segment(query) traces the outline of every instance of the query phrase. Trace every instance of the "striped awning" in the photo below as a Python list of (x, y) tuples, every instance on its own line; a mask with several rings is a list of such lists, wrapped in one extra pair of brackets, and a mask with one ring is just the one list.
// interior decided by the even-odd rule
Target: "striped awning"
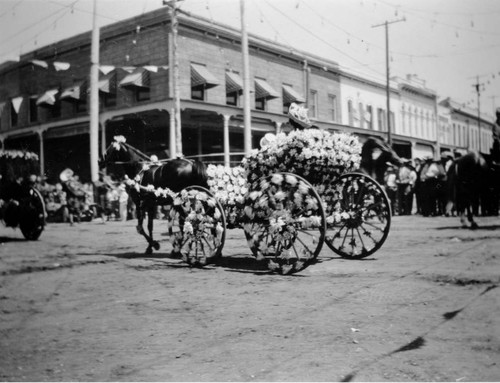
[(305, 103), (306, 101), (304, 97), (302, 96), (295, 90), (290, 86), (288, 85), (283, 85), (283, 99), (284, 103), (288, 103), (289, 104), (294, 102), (297, 103)]
[(243, 80), (239, 75), (239, 74), (231, 72), (226, 72), (226, 93), (230, 93), (237, 92), (243, 89)]
[(40, 106), (53, 106), (56, 102), (56, 94), (60, 92), (59, 91), (58, 89), (54, 89), (46, 91), (42, 96), (41, 96), (37, 99), (36, 104)]
[(83, 98), (86, 92), (85, 88), (86, 84), (82, 80), (82, 82), (76, 84), (71, 87), (65, 89), (61, 94), (60, 99), (63, 100), (73, 101), (75, 100), (77, 101)]
[(105, 93), (112, 94), (116, 93), (116, 73), (112, 72), (113, 73), (108, 73), (107, 75), (103, 76), (99, 79), (98, 86), (99, 91)]
[(203, 85), (207, 88), (218, 86), (220, 84), (218, 80), (205, 66), (191, 63), (191, 86), (193, 87)]
[(261, 99), (263, 98), (268, 99), (279, 98), (280, 94), (273, 88), (264, 80), (260, 79), (255, 79), (255, 98), (257, 99)]
[(119, 85), (122, 87), (132, 87), (149, 88), (150, 84), (150, 76), (148, 71), (142, 68), (140, 68), (132, 73), (125, 76), (125, 78), (120, 81)]

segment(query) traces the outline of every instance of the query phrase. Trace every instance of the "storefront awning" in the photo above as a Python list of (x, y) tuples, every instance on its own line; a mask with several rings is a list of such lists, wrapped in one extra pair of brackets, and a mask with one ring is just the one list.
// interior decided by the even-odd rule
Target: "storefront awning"
[(132, 73), (127, 75), (124, 79), (120, 81), (119, 85), (122, 87), (132, 87), (149, 88), (150, 84), (150, 76), (148, 71), (142, 68), (136, 70), (136, 71)]
[(305, 103), (306, 101), (304, 97), (302, 96), (295, 90), (290, 86), (286, 85), (283, 85), (283, 99), (284, 103), (288, 103), (289, 104), (293, 102), (298, 103)]
[(243, 89), (243, 81), (241, 77), (236, 73), (230, 72), (226, 72), (226, 93), (231, 93), (239, 91)]
[(99, 79), (98, 85), (99, 91), (105, 93), (112, 94), (116, 93), (116, 73), (108, 73), (107, 75), (103, 76)]
[(60, 99), (63, 100), (73, 101), (77, 101), (83, 98), (86, 92), (85, 88), (86, 84), (87, 83), (83, 82), (83, 81), (70, 87), (65, 89), (61, 94)]
[(193, 87), (203, 85), (208, 89), (209, 88), (217, 86), (220, 84), (218, 80), (205, 66), (197, 64), (191, 64), (191, 86)]
[(277, 98), (280, 96), (278, 92), (268, 84), (265, 80), (259, 79), (255, 79), (255, 98), (258, 99), (263, 99), (261, 98), (270, 99)]
[(42, 96), (41, 96), (37, 99), (36, 104), (40, 106), (52, 106), (56, 103), (56, 99), (55, 95), (60, 92), (59, 91), (58, 89), (54, 89), (46, 91)]

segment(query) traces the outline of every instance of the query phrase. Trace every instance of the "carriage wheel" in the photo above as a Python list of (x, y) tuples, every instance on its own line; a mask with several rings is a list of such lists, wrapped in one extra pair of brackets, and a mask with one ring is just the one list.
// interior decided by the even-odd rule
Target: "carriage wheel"
[(19, 227), (24, 237), (28, 240), (36, 240), (40, 237), (45, 225), (45, 206), (44, 201), (39, 191), (34, 188), (29, 188), (29, 195), (21, 201), (19, 212)]
[(325, 235), (326, 222), (321, 199), (313, 187), (302, 177), (288, 173), (276, 173), (276, 174), (262, 178), (252, 185), (252, 190), (247, 196), (244, 209), (244, 222), (243, 226), (250, 249), (257, 259), (266, 259), (271, 270), (284, 274), (296, 273), (304, 269), (315, 261), (322, 247)]
[(385, 241), (389, 232), (391, 221), (391, 215), (390, 202), (383, 189), (375, 180), (365, 174), (357, 173), (347, 173), (331, 184), (326, 186), (323, 198), (326, 204), (325, 211), (327, 223), (327, 232), (325, 240), (328, 246), (341, 257), (359, 259), (367, 257), (379, 249)]
[(173, 248), (173, 254), (180, 254), (185, 262), (193, 266), (204, 266), (212, 260), (220, 255), (225, 242), (226, 228), (226, 222), (224, 212), (222, 207), (213, 195), (207, 189), (197, 186), (192, 186), (182, 190), (174, 200), (174, 204), (171, 210), (171, 237)]

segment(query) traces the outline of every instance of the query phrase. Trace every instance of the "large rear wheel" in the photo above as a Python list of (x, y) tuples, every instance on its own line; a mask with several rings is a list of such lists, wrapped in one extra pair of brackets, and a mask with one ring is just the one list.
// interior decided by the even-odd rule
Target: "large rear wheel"
[(315, 262), (323, 244), (325, 233), (326, 223), (321, 199), (313, 187), (302, 177), (288, 173), (278, 173), (262, 178), (253, 184), (245, 202), (244, 215), (244, 229), (249, 246), (252, 252), (257, 259), (267, 260), (269, 269), (284, 274), (289, 274), (298, 272)]
[(327, 225), (326, 244), (337, 254), (345, 258), (359, 259), (364, 258), (374, 253), (383, 245), (389, 233), (391, 221), (391, 215), (390, 202), (383, 189), (373, 178), (361, 173), (349, 173), (341, 176), (338, 180), (326, 186), (323, 198), (326, 204), (325, 210)]

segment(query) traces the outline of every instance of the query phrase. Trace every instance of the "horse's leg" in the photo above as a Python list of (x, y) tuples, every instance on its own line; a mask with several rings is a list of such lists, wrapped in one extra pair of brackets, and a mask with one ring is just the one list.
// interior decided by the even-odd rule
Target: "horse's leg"
[(134, 202), (136, 206), (137, 224), (136, 228), (137, 232), (145, 238), (148, 243), (148, 246), (145, 252), (147, 254), (151, 254), (152, 252), (152, 237), (148, 236), (143, 227), (144, 217), (145, 212), (139, 201), (134, 200)]
[(478, 227), (477, 223), (474, 220), (474, 209), (472, 205), (473, 204), (468, 204), (467, 207), (467, 217), (469, 222), (471, 226), (469, 227), (472, 229), (477, 229)]
[(158, 250), (159, 250), (160, 246), (158, 242), (153, 240), (153, 222), (157, 212), (157, 207), (158, 206), (154, 205), (149, 209), (148, 210), (148, 226), (147, 224), (150, 239), (149, 241), (149, 245), (148, 249), (152, 247), (153, 249)]

